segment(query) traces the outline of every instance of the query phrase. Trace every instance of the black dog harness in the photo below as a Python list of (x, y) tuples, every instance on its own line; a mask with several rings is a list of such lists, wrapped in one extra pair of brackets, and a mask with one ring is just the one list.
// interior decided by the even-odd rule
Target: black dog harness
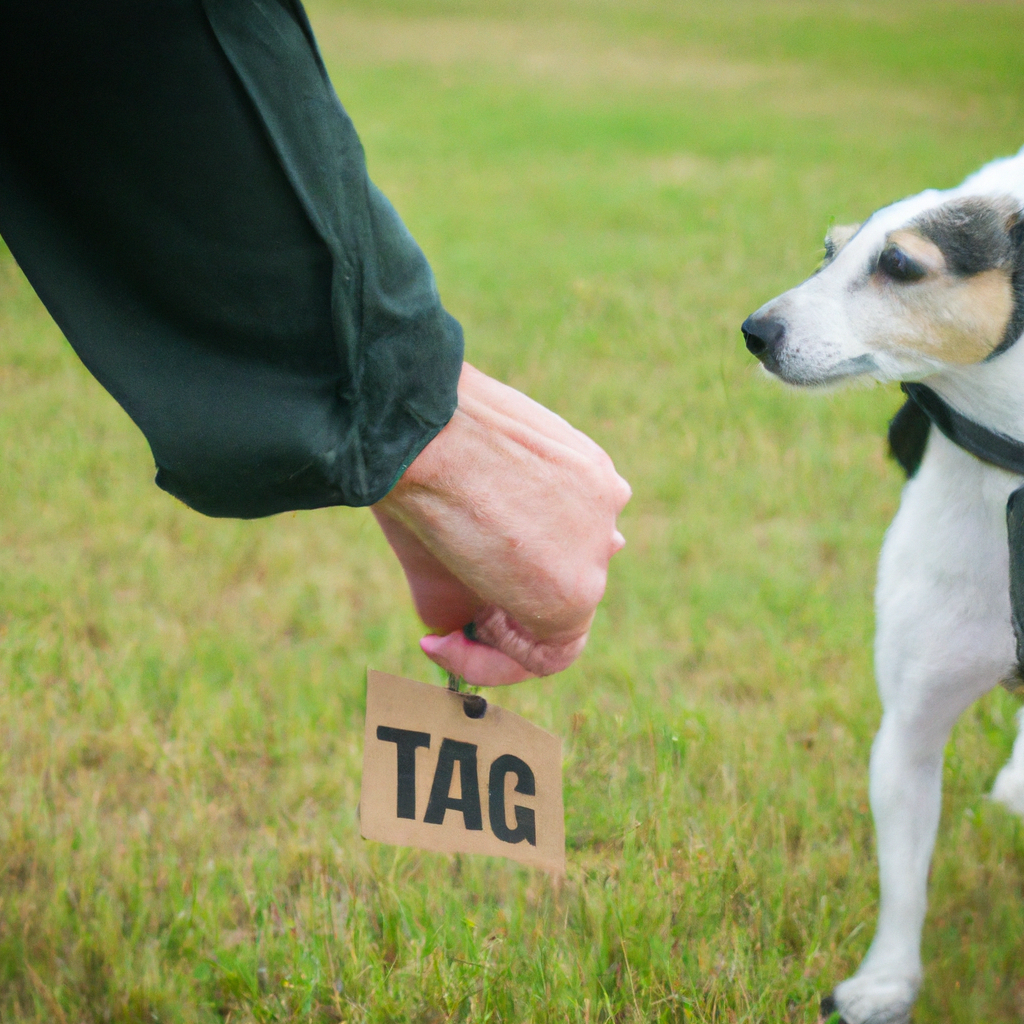
[[(888, 436), (891, 452), (909, 477), (915, 475), (923, 456), (932, 424), (952, 442), (981, 460), (1024, 477), (1024, 443), (987, 428), (965, 417), (950, 406), (935, 391), (920, 383), (905, 383), (900, 386), (909, 399), (890, 422)], [(1010, 494), (1006, 510), (1008, 535), (1011, 618), (1016, 641), (1017, 667), (1015, 677), (1003, 682), (1011, 689), (1024, 687), (1024, 485)]]

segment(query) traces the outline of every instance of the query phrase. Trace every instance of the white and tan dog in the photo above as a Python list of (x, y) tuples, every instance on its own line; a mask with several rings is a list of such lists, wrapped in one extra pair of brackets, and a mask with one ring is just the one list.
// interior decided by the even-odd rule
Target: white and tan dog
[[(990, 163), (953, 190), (924, 192), (880, 210), (859, 228), (834, 228), (826, 242), (826, 261), (810, 279), (764, 305), (742, 325), (748, 348), (772, 374), (793, 385), (823, 385), (860, 376), (908, 383), (909, 403), (894, 422), (893, 449), (911, 475), (881, 551), (876, 596), (875, 668), (884, 714), (870, 757), (870, 798), (877, 832), (881, 895), (877, 933), (859, 970), (823, 1001), (823, 1015), (837, 1013), (849, 1024), (907, 1022), (921, 982), (920, 938), (925, 915), (927, 877), (939, 819), (943, 752), (954, 721), (973, 701), (1002, 681), (1020, 677), (1011, 606), (1011, 559), (1017, 581), (1024, 557), (1008, 544), (1008, 498), (1024, 484), (1024, 246), (1024, 149), (1017, 156)], [(1011, 760), (998, 777), (993, 795), (1024, 814), (1024, 737), (1018, 737)], [(1012, 602), (1019, 623), (1022, 601)]]

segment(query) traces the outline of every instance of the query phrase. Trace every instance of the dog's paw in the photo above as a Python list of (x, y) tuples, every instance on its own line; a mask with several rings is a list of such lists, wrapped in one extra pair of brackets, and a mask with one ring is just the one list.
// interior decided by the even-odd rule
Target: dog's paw
[(839, 1012), (835, 1000), (831, 994), (822, 999), (820, 1005), (820, 1024), (847, 1024)]
[(917, 993), (917, 985), (904, 978), (895, 978), (891, 976), (866, 975), (852, 977), (838, 985), (831, 995), (821, 1001), (822, 1021), (832, 1024), (909, 1024), (911, 1012)]

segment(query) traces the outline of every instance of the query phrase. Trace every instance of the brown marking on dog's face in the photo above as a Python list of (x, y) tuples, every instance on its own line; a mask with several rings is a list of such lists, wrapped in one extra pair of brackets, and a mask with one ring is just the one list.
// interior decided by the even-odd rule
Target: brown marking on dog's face
[(899, 331), (890, 339), (893, 347), (916, 350), (922, 354), (952, 365), (965, 365), (981, 362), (991, 354), (1003, 340), (1014, 306), (1012, 286), (1008, 275), (1002, 270), (988, 270), (965, 279), (957, 279), (946, 273), (921, 280), (913, 290), (907, 289), (893, 297), (900, 310)]
[(884, 252), (895, 248), (907, 254), (915, 265), (925, 271), (925, 275), (933, 273), (941, 273), (945, 268), (945, 262), (942, 252), (933, 242), (914, 231), (907, 229), (891, 232), (887, 237)]
[(824, 240), (825, 253), (822, 263), (823, 267), (834, 260), (839, 251), (852, 239), (860, 229), (860, 224), (852, 225), (835, 225), (829, 229)]
[(1024, 258), (1012, 234), (1021, 216), (1011, 199), (958, 199), (932, 210), (888, 235), (871, 275), (871, 281), (896, 308), (890, 332), (883, 342), (886, 348), (912, 350), (949, 364), (964, 365), (982, 361), (1020, 335), (1019, 322), (1024, 304)]

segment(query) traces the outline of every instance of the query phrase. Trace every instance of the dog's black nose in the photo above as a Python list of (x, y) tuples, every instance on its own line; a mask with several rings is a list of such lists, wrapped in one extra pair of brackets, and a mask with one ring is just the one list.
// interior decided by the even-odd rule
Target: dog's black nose
[(769, 317), (759, 317), (755, 314), (750, 316), (743, 322), (741, 329), (748, 351), (771, 368), (777, 361), (777, 356), (785, 334), (785, 326), (783, 322)]

